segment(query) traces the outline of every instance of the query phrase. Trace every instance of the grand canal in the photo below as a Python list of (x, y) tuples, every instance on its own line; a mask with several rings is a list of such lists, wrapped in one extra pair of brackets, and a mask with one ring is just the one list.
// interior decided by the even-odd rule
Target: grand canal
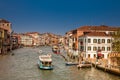
[[(118, 76), (117, 76), (103, 72), (103, 71), (95, 69), (96, 68), (91, 68), (77, 69), (77, 67), (75, 66), (65, 66), (65, 62), (64, 58), (58, 55), (54, 54), (52, 54), (54, 69), (52, 70), (40, 70), (37, 65), (38, 57), (41, 54), (37, 52), (40, 50), (44, 51), (43, 52), (43, 54), (49, 53), (53, 53), (52, 52), (50, 47), (41, 47), (37, 48), (22, 48), (14, 50), (13, 53), (16, 54), (12, 56), (11, 54), (2, 56), (1, 54), (0, 57), (0, 80), (120, 80), (120, 77)], [(65, 54), (64, 52), (63, 54)]]

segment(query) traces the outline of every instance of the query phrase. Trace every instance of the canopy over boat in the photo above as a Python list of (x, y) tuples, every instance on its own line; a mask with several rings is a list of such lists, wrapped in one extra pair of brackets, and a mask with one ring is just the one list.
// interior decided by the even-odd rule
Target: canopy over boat
[(54, 46), (52, 47), (58, 49), (58, 46)]
[(41, 55), (39, 56), (39, 60), (43, 62), (52, 62), (51, 55), (47, 55), (49, 54), (45, 55)]

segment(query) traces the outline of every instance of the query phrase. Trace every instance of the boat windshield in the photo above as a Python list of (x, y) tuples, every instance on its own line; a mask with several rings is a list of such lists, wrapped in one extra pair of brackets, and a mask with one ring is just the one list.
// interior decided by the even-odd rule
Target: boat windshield
[(51, 66), (52, 62), (42, 62), (43, 66)]

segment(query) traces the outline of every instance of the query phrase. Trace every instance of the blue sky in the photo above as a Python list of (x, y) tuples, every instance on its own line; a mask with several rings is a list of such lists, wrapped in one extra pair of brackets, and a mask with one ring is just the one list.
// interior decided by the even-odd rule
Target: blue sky
[(67, 31), (78, 28), (78, 27), (88, 25), (101, 25), (116, 26), (120, 27), (120, 0), (0, 0), (0, 18), (3, 18), (7, 20), (12, 23), (12, 28), (15, 32), (19, 33), (26, 32), (41, 32), (39, 33), (49, 32), (57, 34), (64, 35)]

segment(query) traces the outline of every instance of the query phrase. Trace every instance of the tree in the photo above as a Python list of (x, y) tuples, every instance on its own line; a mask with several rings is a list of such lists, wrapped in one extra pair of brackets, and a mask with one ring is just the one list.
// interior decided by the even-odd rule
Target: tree
[(113, 40), (112, 45), (113, 51), (118, 52), (120, 52), (120, 27), (118, 30), (113, 33), (115, 34), (112, 34)]

